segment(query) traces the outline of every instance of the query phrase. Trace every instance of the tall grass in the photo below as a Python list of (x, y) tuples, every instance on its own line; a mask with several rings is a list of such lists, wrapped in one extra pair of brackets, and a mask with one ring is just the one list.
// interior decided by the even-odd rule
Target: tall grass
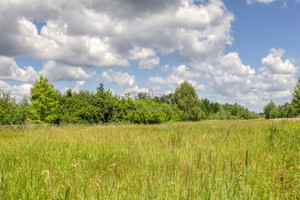
[(159, 125), (92, 126), (47, 127), (26, 129), (0, 129), (0, 199), (300, 199), (300, 182), (299, 178), (300, 162), (300, 125), (299, 121), (278, 121), (254, 120), (252, 121), (208, 121), (193, 123), (179, 123)]

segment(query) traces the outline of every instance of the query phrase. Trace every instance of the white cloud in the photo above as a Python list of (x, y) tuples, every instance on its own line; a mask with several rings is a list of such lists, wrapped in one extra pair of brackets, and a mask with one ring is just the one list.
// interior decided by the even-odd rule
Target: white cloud
[(254, 3), (255, 2), (267, 4), (277, 1), (275, 0), (247, 0), (247, 3), (250, 4)]
[(87, 81), (76, 81), (76, 84), (73, 90), (77, 92), (79, 92), (82, 87), (86, 82)]
[(82, 88), (82, 86), (87, 82), (85, 81), (76, 81), (75, 84), (74, 88), (65, 87), (61, 89), (60, 90), (61, 93), (65, 93), (67, 90), (72, 89), (72, 91), (79, 92)]
[(188, 83), (189, 83), (194, 87), (196, 91), (205, 91), (206, 89), (204, 85), (203, 84), (199, 84), (195, 81), (193, 80), (189, 80)]
[(22, 82), (30, 82), (34, 81), (38, 74), (34, 69), (32, 66), (27, 66), (23, 68), (21, 68), (18, 66), (13, 58), (11, 58), (3, 56), (0, 55), (0, 80), (10, 80)]
[[(217, 73), (220, 74), (224, 74), (224, 72), (232, 74), (239, 76), (247, 76), (253, 74), (255, 74), (255, 69), (254, 69), (249, 66), (244, 65), (239, 57), (239, 54), (235, 52), (231, 52), (224, 56), (219, 60), (219, 64)], [(215, 73), (216, 75), (216, 72)]]
[(150, 77), (148, 80), (149, 83), (152, 84), (160, 84), (161, 85), (168, 84), (168, 81), (162, 77)]
[(123, 73), (120, 71), (114, 71), (110, 69), (111, 70), (105, 71), (100, 75), (105, 79), (105, 80), (111, 83), (113, 83), (121, 87), (128, 87), (133, 88), (137, 86), (136, 84), (135, 77), (130, 75), (127, 73)]
[(137, 94), (141, 92), (144, 93), (149, 93), (149, 89), (147, 88), (139, 88), (137, 85), (131, 88), (127, 88), (124, 93), (127, 94), (125, 93), (130, 93), (132, 97), (136, 96)]
[(198, 72), (194, 70), (191, 71), (186, 65), (181, 65), (177, 67), (164, 66), (163, 71), (167, 73), (167, 77), (158, 76), (154, 77), (150, 77), (147, 82), (147, 84), (152, 86), (156, 84), (161, 85), (166, 85), (172, 90), (179, 86), (182, 82), (187, 81), (188, 81), (194, 86), (196, 90), (200, 91), (204, 91), (205, 89), (204, 85), (200, 84), (199, 84), (193, 79), (197, 79), (201, 77), (201, 73)]
[(139, 68), (142, 69), (149, 69), (151, 70), (158, 66), (160, 62), (160, 58), (158, 57), (153, 57), (153, 58), (141, 60), (139, 62)]
[[(104, 0), (97, 1), (89, 0), (85, 1), (75, 0), (71, 2), (65, 1), (43, 1), (31, 0), (30, 2), (18, 1), (4, 2), (0, 10), (1, 19), (0, 24), (0, 54), (12, 57), (24, 55), (33, 56), (46, 60), (52, 60), (56, 62), (74, 66), (97, 67), (106, 67), (125, 66), (129, 65), (129, 60), (141, 60), (141, 67), (152, 68), (158, 61), (156, 54), (176, 53), (182, 60), (200, 69), (204, 69), (207, 64), (214, 62), (223, 51), (225, 45), (231, 43), (231, 23), (234, 19), (232, 14), (228, 11), (221, 0), (213, 0), (197, 5), (188, 0), (155, 0), (151, 1), (143, 0), (139, 1), (133, 0), (118, 0), (114, 1)], [(39, 34), (32, 20), (38, 20), (46, 22)]]
[(43, 68), (39, 73), (44, 75), (45, 76), (51, 81), (56, 81), (67, 80), (71, 81), (75, 80), (77, 81), (81, 80), (85, 80), (91, 77), (93, 75), (91, 74), (87, 74), (82, 68), (78, 67), (74, 67), (67, 65), (57, 63), (54, 61), (47, 61), (43, 66)]
[(283, 61), (282, 58), (283, 54), (284, 56), (285, 51), (281, 49), (278, 49), (272, 48), (270, 51), (269, 55), (263, 58), (261, 62), (262, 64), (266, 66), (266, 67), (259, 69), (262, 71), (269, 70), (271, 73), (276, 74), (295, 74), (297, 71), (297, 69), (290, 60), (287, 60)]
[(12, 86), (5, 82), (0, 80), (0, 91), (7, 93), (10, 92), (11, 96), (16, 97), (17, 100), (21, 100), (25, 95), (29, 96), (30, 94), (30, 90), (32, 86), (31, 84), (27, 84), (15, 85)]
[(240, 102), (250, 107), (252, 104), (257, 110), (255, 111), (261, 111), (263, 106), (272, 100), (278, 103), (283, 103), (289, 101), (293, 92), (293, 88), (296, 83), (295, 75), (296, 75), (298, 69), (294, 66), (290, 60), (283, 61), (282, 58), (285, 50), (277, 49), (270, 49), (270, 54), (261, 60), (264, 67), (260, 68), (261, 73), (257, 73), (249, 66), (243, 64), (237, 53), (230, 53), (226, 55), (221, 59), (216, 71), (213, 72), (214, 80), (212, 86), (215, 92), (220, 94), (231, 101)]
[(134, 47), (129, 51), (130, 55), (129, 58), (134, 60), (147, 59), (150, 57), (153, 57), (157, 54), (154, 51), (154, 50), (148, 48)]
[(33, 82), (42, 74), (47, 77), (50, 81), (54, 81), (67, 80), (71, 81), (76, 80), (76, 81), (80, 80), (84, 80), (89, 78), (94, 74), (87, 74), (82, 68), (78, 67), (74, 67), (62, 64), (57, 63), (53, 61), (49, 61), (45, 63), (40, 71), (36, 71), (32, 66), (26, 66), (23, 68), (19, 67), (13, 58), (2, 56), (0, 56), (0, 80), (10, 80), (20, 82)]

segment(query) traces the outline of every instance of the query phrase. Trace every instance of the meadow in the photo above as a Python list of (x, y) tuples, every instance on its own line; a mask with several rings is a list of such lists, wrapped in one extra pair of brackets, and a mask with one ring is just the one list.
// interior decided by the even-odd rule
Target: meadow
[(16, 128), (0, 128), (0, 199), (149, 199), (300, 199), (300, 124), (298, 120), (225, 120), (223, 121), (207, 121), (154, 125), (88, 126), (78, 125), (54, 127)]

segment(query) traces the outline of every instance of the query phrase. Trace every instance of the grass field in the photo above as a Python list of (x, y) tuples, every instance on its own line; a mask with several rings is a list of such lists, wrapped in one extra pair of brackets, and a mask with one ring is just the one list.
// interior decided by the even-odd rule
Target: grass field
[(76, 126), (8, 129), (0, 127), (0, 199), (132, 199), (300, 199), (300, 122), (288, 120), (277, 121), (267, 120), (260, 120), (236, 121), (207, 121), (191, 123), (178, 123), (158, 125), (91, 126)]

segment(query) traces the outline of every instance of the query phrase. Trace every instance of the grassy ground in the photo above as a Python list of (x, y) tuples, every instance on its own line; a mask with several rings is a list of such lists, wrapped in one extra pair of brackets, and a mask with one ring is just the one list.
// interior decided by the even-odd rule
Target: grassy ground
[(251, 121), (206, 121), (194, 123), (179, 123), (159, 125), (94, 126), (47, 127), (26, 129), (14, 129), (0, 128), (0, 199), (300, 199), (300, 121), (281, 121), (253, 120)]

